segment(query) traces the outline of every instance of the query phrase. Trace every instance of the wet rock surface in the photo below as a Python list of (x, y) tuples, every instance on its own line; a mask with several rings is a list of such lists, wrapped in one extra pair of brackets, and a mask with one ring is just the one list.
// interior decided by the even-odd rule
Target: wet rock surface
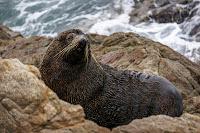
[[(197, 6), (198, 2), (191, 0), (145, 0), (137, 2), (136, 2), (132, 12), (130, 15), (131, 16), (131, 20), (129, 21), (136, 23), (148, 20), (151, 18), (155, 20), (156, 22), (161, 23), (166, 23), (173, 22), (180, 23), (184, 22), (185, 19), (187, 19), (187, 17), (191, 17), (194, 16), (195, 13), (196, 12), (192, 10)], [(192, 11), (193, 11), (193, 14), (189, 12)]]
[(162, 7), (158, 9), (153, 10), (151, 14), (150, 13), (150, 17), (154, 19), (159, 23), (166, 23), (175, 22), (179, 24), (183, 22), (184, 22), (184, 21), (189, 15), (189, 9), (186, 9), (180, 6), (181, 7), (177, 7), (177, 6), (173, 4), (169, 4), (169, 5)]

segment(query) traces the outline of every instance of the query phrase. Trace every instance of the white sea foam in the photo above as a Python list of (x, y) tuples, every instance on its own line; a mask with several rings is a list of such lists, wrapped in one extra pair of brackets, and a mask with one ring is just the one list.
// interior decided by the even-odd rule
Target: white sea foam
[(121, 1), (121, 0), (117, 2), (116, 1), (115, 6), (114, 4), (115, 8), (121, 8), (122, 12), (122, 14), (121, 14), (115, 18), (106, 20), (104, 21), (99, 21), (92, 26), (89, 30), (89, 32), (94, 33), (102, 34), (107, 35), (111, 34), (115, 32), (125, 32), (134, 31), (131, 29), (135, 28), (129, 24), (129, 20), (130, 18), (129, 14), (131, 11), (134, 4), (133, 0), (127, 0)]
[(121, 19), (120, 17), (117, 18), (113, 20), (109, 20), (95, 24), (90, 30), (91, 33), (95, 33), (107, 35), (111, 34), (111, 33), (123, 31), (124, 32), (134, 32), (159, 42), (166, 45), (170, 47), (176, 51), (184, 55), (189, 58), (193, 61), (198, 61), (200, 58), (200, 43), (198, 42), (193, 41), (189, 41), (183, 38), (182, 29), (180, 29), (179, 25), (175, 23), (171, 23), (163, 24), (154, 23), (148, 24), (144, 23), (133, 26), (129, 24), (125, 21), (123, 21), (127, 19), (127, 16), (126, 19)]
[[(198, 42), (193, 41), (189, 41), (182, 37), (186, 35), (183, 35), (182, 33), (182, 29), (180, 29), (179, 25), (175, 23), (161, 24), (153, 23), (153, 24), (142, 26), (139, 27), (142, 28), (145, 33), (147, 33), (148, 37), (153, 39), (154, 40), (162, 43), (163, 44), (167, 45), (173, 49), (184, 55), (194, 61), (200, 59), (200, 43)], [(154, 31), (152, 34), (151, 30)]]

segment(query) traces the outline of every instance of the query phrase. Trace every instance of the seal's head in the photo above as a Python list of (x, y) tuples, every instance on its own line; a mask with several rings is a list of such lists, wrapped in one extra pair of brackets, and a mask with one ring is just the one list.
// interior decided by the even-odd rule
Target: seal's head
[(42, 78), (46, 85), (56, 92), (58, 96), (67, 101), (74, 104), (79, 104), (83, 105), (89, 101), (98, 88), (101, 88), (103, 85), (104, 73), (98, 64), (91, 55), (90, 46), (89, 36), (85, 34), (81, 31), (76, 29), (72, 29), (61, 33), (52, 41), (47, 50), (43, 59), (40, 69), (41, 74)]
[(85, 34), (81, 31), (77, 29), (73, 29), (68, 31), (60, 33), (55, 39), (53, 42), (54, 46), (53, 45), (53, 49), (50, 54), (47, 54), (52, 58), (59, 61), (63, 61), (65, 63), (72, 65), (86, 65), (91, 56), (90, 48), (90, 44), (87, 35)]
[(53, 82), (56, 82), (58, 78), (60, 83), (61, 81), (65, 82), (67, 81), (69, 82), (73, 80), (78, 78), (78, 77), (82, 72), (83, 71), (87, 69), (88, 64), (92, 64), (90, 63), (92, 56), (91, 58), (90, 43), (88, 37), (88, 36), (81, 31), (77, 29), (73, 29), (61, 33), (52, 41), (43, 59), (43, 61), (40, 67), (41, 74), (45, 83), (49, 86), (55, 87)]

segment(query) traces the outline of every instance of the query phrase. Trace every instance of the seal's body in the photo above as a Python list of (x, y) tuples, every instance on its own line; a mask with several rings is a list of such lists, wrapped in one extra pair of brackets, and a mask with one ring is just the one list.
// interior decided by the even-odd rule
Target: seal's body
[(90, 48), (90, 44), (86, 36), (79, 30), (71, 30), (62, 33), (51, 43), (47, 51), (40, 68), (41, 74), (44, 81), (50, 88), (54, 90), (61, 99), (73, 104), (80, 104), (84, 109), (86, 116), (86, 118), (94, 121), (100, 125), (105, 127), (112, 128), (121, 125), (127, 124), (134, 119), (146, 117), (151, 115), (164, 114), (174, 117), (182, 115), (183, 107), (181, 95), (177, 91), (174, 85), (173, 85), (167, 80), (161, 77), (153, 75), (147, 75), (142, 73), (129, 71), (120, 71), (106, 65), (100, 64), (91, 56)]

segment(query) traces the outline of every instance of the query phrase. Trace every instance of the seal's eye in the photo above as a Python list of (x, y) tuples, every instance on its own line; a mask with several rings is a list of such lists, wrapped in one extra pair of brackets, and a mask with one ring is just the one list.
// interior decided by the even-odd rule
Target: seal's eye
[(73, 39), (75, 35), (74, 33), (70, 33), (66, 38), (67, 41), (68, 39), (68, 41)]
[(73, 38), (77, 35), (73, 33), (64, 32), (60, 34), (59, 35), (57, 38), (58, 41), (65, 43), (70, 42), (72, 39), (73, 41)]

